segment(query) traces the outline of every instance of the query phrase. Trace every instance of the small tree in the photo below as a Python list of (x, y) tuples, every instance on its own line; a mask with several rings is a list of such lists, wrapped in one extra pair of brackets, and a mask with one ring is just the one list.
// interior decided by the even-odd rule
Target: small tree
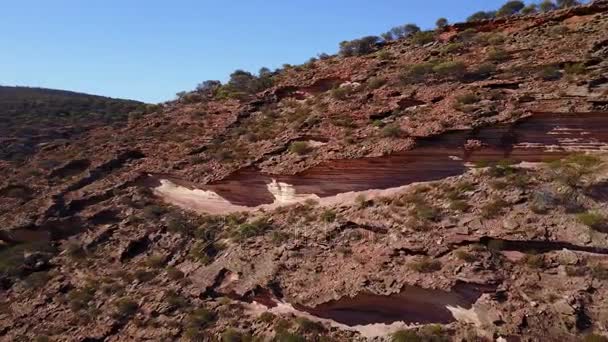
[(449, 22), (448, 21), (446, 18), (439, 18), (436, 22), (436, 27), (441, 29), (447, 26)]
[(506, 3), (498, 10), (497, 15), (500, 16), (508, 16), (516, 14), (520, 12), (525, 6), (525, 4), (521, 1), (517, 0), (513, 0)]
[(560, 8), (566, 8), (580, 5), (580, 2), (577, 0), (557, 0), (557, 6)]
[(550, 0), (545, 0), (539, 4), (539, 8), (541, 12), (548, 12), (556, 9), (558, 7)]
[(221, 82), (217, 80), (208, 80), (199, 84), (196, 89), (199, 92), (207, 94), (212, 94), (223, 85), (222, 84)]
[(381, 38), (385, 41), (390, 41), (394, 40), (394, 37), (392, 32), (390, 31), (386, 32), (381, 34)]
[(470, 22), (491, 19), (495, 18), (496, 14), (496, 12), (488, 11), (490, 12), (480, 11), (473, 14), (467, 18), (467, 21)]
[(395, 38), (404, 38), (412, 35), (416, 33), (421, 31), (419, 27), (416, 25), (411, 23), (404, 25), (395, 27), (390, 30), (390, 31)]
[(340, 53), (342, 56), (346, 56), (363, 55), (372, 52), (380, 40), (380, 37), (376, 36), (368, 36), (350, 41), (344, 41), (340, 43)]
[(533, 14), (537, 12), (538, 8), (538, 5), (536, 4), (530, 4), (528, 5), (522, 9), (521, 13), (525, 15)]

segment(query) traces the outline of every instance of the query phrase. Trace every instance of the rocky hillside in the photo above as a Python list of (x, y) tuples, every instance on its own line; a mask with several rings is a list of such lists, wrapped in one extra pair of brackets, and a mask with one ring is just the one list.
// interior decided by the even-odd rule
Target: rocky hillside
[[(97, 125), (52, 145), (39, 144), (20, 160), (4, 159), (0, 167), (0, 340), (12, 341), (254, 341), (607, 341), (608, 331), (608, 85), (608, 2), (598, 1), (583, 6), (448, 25), (423, 33), (397, 29), (398, 37), (368, 38), (342, 44), (341, 54), (254, 75), (237, 70), (226, 85), (210, 81), (168, 103), (125, 117), (121, 125)], [(14, 140), (28, 135), (14, 130)]]
[(37, 88), (0, 86), (0, 119), (4, 123), (0, 129), (0, 137), (2, 144), (0, 151), (0, 159), (20, 161), (38, 149), (36, 145), (50, 143), (56, 140), (70, 140), (75, 136), (91, 128), (126, 121), (129, 113), (151, 111), (155, 109), (140, 102), (110, 98), (60, 90)]

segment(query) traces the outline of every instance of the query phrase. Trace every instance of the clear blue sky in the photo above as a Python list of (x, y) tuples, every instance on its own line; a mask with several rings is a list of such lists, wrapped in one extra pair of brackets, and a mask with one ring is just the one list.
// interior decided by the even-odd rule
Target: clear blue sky
[(383, 32), (396, 25), (412, 22), (429, 29), (438, 17), (444, 16), (453, 21), (461, 21), (474, 11), (498, 8), (504, 0), (318, 0), (250, 0), (246, 1), (208, 0), (23, 0), (15, 1), (3, 0), (0, 15), (0, 84), (49, 87), (154, 102), (172, 99), (177, 91), (193, 89), (199, 82), (208, 79), (226, 80), (229, 73), (238, 68), (257, 72), (262, 65), (273, 69), (285, 63), (299, 64), (321, 52), (334, 53), (340, 41)]

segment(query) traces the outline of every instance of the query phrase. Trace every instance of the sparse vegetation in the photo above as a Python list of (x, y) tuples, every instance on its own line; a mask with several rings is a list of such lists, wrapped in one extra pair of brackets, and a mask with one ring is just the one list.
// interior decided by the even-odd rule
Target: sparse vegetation
[(321, 214), (321, 217), (322, 221), (329, 223), (334, 222), (336, 218), (336, 214), (335, 211), (328, 209)]
[(481, 214), (483, 218), (489, 219), (494, 218), (500, 215), (503, 211), (507, 204), (503, 199), (499, 198), (496, 198), (491, 201), (483, 206), (482, 206), (481, 210)]
[(432, 260), (426, 257), (425, 257), (410, 263), (409, 265), (411, 269), (421, 273), (430, 273), (441, 270), (442, 266), (441, 262), (438, 260)]
[(604, 215), (594, 212), (588, 212), (582, 213), (577, 215), (577, 219), (582, 223), (590, 228), (595, 230), (604, 232), (608, 232), (608, 219)]
[(399, 126), (395, 124), (389, 124), (384, 127), (381, 132), (381, 135), (386, 138), (397, 138), (401, 136), (403, 132)]
[(309, 146), (308, 142), (302, 141), (298, 141), (292, 143), (289, 148), (290, 152), (300, 155), (304, 155), (310, 152), (311, 150), (310, 146)]
[(350, 41), (344, 41), (340, 43), (339, 54), (345, 57), (364, 55), (373, 52), (380, 41), (380, 37), (374, 36), (368, 36)]
[(543, 80), (547, 81), (551, 81), (558, 80), (562, 75), (560, 71), (557, 67), (553, 66), (544, 66), (539, 73), (539, 75)]
[(460, 61), (453, 61), (449, 62), (445, 62), (437, 64), (438, 65), (433, 66), (433, 72), (440, 76), (449, 77), (460, 78), (465, 75), (466, 71), (466, 67), (464, 63)]
[(490, 50), (488, 54), (488, 60), (495, 62), (502, 62), (506, 61), (510, 59), (510, 54), (506, 51), (503, 49), (499, 48), (495, 48), (491, 50)]

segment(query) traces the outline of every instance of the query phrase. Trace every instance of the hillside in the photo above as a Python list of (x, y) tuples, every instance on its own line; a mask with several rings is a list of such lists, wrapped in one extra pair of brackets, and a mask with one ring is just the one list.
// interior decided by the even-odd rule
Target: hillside
[[(304, 64), (254, 74), (237, 70), (226, 85), (211, 80), (159, 107), (143, 109), (114, 125), (99, 124), (62, 139), (62, 143), (29, 151), (29, 157), (0, 163), (0, 340), (86, 341), (606, 341), (608, 337), (608, 41), (608, 1), (595, 1), (590, 4), (540, 12), (480, 13), (469, 21), (420, 32), (408, 24), (382, 35), (342, 43), (339, 55), (322, 55)], [(29, 136), (16, 121), (10, 134), (17, 140)], [(59, 130), (74, 124), (60, 121)]]
[(61, 90), (38, 88), (0, 86), (0, 119), (4, 123), (0, 129), (0, 138), (4, 144), (0, 152), (0, 159), (13, 160), (21, 160), (36, 150), (36, 145), (62, 139), (69, 139), (91, 128), (126, 121), (130, 112), (147, 110), (145, 104), (135, 101), (116, 99)]

